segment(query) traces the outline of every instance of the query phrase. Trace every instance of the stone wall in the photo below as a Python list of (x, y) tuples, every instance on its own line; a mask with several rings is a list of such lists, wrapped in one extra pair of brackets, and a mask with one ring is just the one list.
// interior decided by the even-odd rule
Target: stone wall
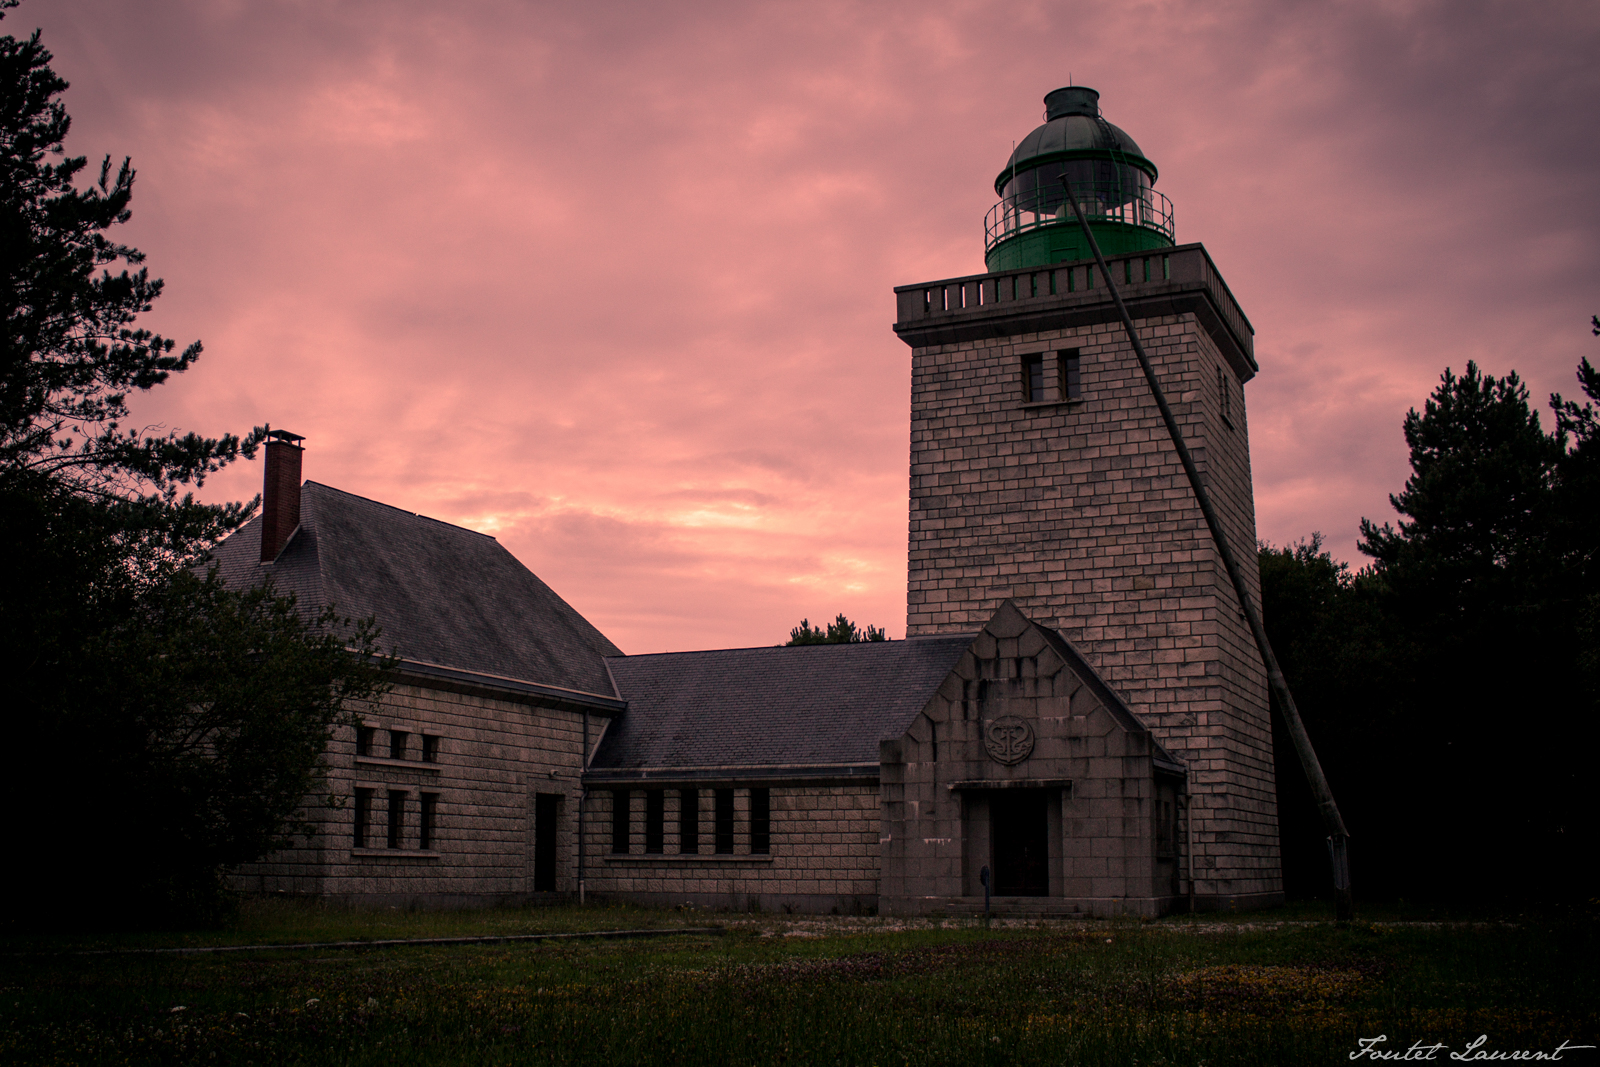
[[(1183, 779), (1176, 769), (1159, 770), (1149, 732), (1073, 666), (1038, 627), (1008, 605), (997, 612), (903, 738), (882, 744), (883, 860), (881, 899), (884, 912), (912, 914), (981, 908), (984, 894), (979, 871), (1002, 860), (991, 842), (990, 804), (1027, 790), (1047, 804), (1048, 892), (1012, 899), (996, 889), (1001, 904), (1102, 916), (1131, 914), (1153, 916), (1172, 910), (1178, 901), (1177, 856), (1170, 833), (1161, 844), (1158, 822)], [(986, 729), (1018, 720), (1026, 726), (1026, 755), (1013, 763), (998, 762), (985, 747)]]
[[(648, 783), (648, 789), (663, 788), (665, 816), (662, 854), (645, 854), (645, 785), (629, 784), (631, 842), (627, 855), (613, 854), (611, 830), (614, 792), (604, 785), (591, 786), (585, 823), (587, 893), (665, 906), (683, 905), (741, 910), (858, 913), (874, 911), (878, 904), (879, 838), (879, 801), (876, 781), (829, 784), (770, 784), (770, 853), (752, 855), (750, 836), (750, 783), (692, 782), (699, 791), (699, 852), (688, 856), (680, 853), (679, 818), (680, 787), (671, 783)], [(715, 855), (713, 788), (735, 788), (734, 852)]]
[[(956, 292), (944, 284), (902, 291), (901, 335), (913, 346), (907, 634), (973, 630), (1009, 597), (1029, 617), (1060, 629), (1190, 771), (1201, 903), (1266, 903), (1281, 895), (1270, 724), (1264, 669), (1125, 331), (1105, 313), (1110, 301), (1084, 286), (1084, 267), (1070, 296), (1062, 269), (963, 282), (960, 291), (993, 295), (937, 316), (925, 292)], [(1177, 282), (1129, 286), (1130, 299), (1159, 289), (1161, 299), (1130, 303), (1141, 336), (1257, 599), (1254, 513), (1242, 379), (1254, 369), (1208, 295), (1226, 291), (1212, 270), (1184, 297)], [(1080, 398), (1061, 397), (1053, 370), (1059, 354), (1074, 350), (1079, 358)], [(1025, 403), (1021, 381), (1023, 358), (1044, 356), (1046, 396)], [(1026, 317), (1011, 309), (1024, 306), (1023, 292), (1036, 293)], [(1211, 270), (1202, 250), (1185, 256)]]
[[(340, 727), (328, 747), (329, 787), (342, 806), (334, 811), (312, 799), (307, 810), (318, 831), (310, 842), (240, 869), (233, 883), (245, 891), (317, 895), (346, 902), (394, 905), (462, 906), (524, 900), (532, 896), (535, 795), (543, 793), (558, 795), (556, 893), (575, 893), (576, 819), (582, 744), (582, 712), (545, 707), (467, 686), (402, 683), (359, 717), (373, 731), (370, 755), (358, 756), (355, 731)], [(355, 790), (372, 790), (368, 848), (354, 848)], [(387, 847), (388, 796), (391, 791), (405, 792), (405, 819), (398, 848)], [(434, 840), (428, 849), (419, 848), (421, 795), (437, 796)], [(408, 733), (406, 759), (389, 759), (390, 730)], [(437, 737), (436, 761), (424, 762), (421, 738)], [(596, 717), (591, 730), (596, 739), (605, 720)]]

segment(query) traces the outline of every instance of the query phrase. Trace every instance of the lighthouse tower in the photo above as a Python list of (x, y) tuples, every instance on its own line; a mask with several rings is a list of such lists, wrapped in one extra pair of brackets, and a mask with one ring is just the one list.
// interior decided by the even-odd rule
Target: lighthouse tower
[(994, 180), (998, 201), (985, 218), (985, 273), (897, 287), (897, 333), (912, 349), (909, 547), (907, 636), (970, 632), (982, 626), (1005, 600), (1067, 637), (1187, 770), (1194, 895), (1198, 907), (1266, 905), (1282, 899), (1271, 730), (1265, 672), (1235, 594), (1065, 192), (1064, 175), (1092, 228), (1241, 561), (1255, 557), (1255, 525), (1243, 385), (1256, 374), (1252, 327), (1201, 244), (1177, 244), (1171, 203), (1155, 189), (1157, 167), (1128, 135), (1102, 118), (1096, 91), (1076, 86), (1048, 93), (1044, 123), (1021, 140)]

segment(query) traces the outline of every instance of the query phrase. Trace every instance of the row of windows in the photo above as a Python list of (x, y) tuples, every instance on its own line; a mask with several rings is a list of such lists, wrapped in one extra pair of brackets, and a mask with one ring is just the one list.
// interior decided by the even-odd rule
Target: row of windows
[(1046, 381), (1046, 362), (1044, 353), (1029, 354), (1022, 357), (1021, 376), (1023, 402), (1027, 403), (1051, 400), (1062, 401), (1080, 399), (1081, 393), (1080, 356), (1077, 348), (1056, 352), (1055, 357), (1055, 396), (1047, 396)]
[[(412, 734), (406, 731), (391, 729), (387, 731), (387, 748), (382, 750), (377, 744), (377, 728), (365, 725), (356, 727), (356, 755), (360, 757), (373, 757), (383, 755), (392, 760), (406, 760), (415, 758), (410, 754), (412, 749)], [(438, 762), (439, 736), (425, 734), (420, 736), (420, 758), (422, 762), (433, 763)]]
[[(1024, 403), (1059, 402), (1082, 399), (1080, 349), (1074, 348), (1059, 351), (1054, 354), (1054, 368), (1047, 368), (1046, 353), (1025, 354), (1021, 357), (1020, 376), (1022, 399)], [(1221, 415), (1227, 426), (1233, 426), (1231, 378), (1220, 365), (1216, 370), (1216, 385)], [(1053, 395), (1046, 385), (1053, 369)]]
[[(712, 850), (714, 854), (732, 854), (734, 850), (736, 815), (735, 790), (731, 788), (710, 789), (712, 810)], [(701, 849), (700, 820), (702, 791), (695, 788), (676, 789), (679, 801), (677, 820), (679, 854), (699, 854)], [(769, 854), (771, 849), (771, 822), (770, 789), (750, 788), (748, 806), (750, 853), (760, 855)], [(665, 853), (666, 789), (645, 789), (644, 794), (644, 849), (646, 854)], [(620, 855), (629, 853), (633, 839), (631, 789), (614, 789), (612, 793), (611, 852)]]
[(410, 794), (403, 790), (387, 790), (385, 796), (386, 830), (385, 845), (378, 846), (373, 835), (373, 812), (379, 791), (371, 788), (356, 788), (354, 799), (353, 847), (357, 849), (384, 847), (391, 849), (415, 848), (421, 850), (431, 850), (436, 842), (438, 825), (437, 812), (439, 795), (435, 793), (420, 793), (414, 838), (410, 826)]

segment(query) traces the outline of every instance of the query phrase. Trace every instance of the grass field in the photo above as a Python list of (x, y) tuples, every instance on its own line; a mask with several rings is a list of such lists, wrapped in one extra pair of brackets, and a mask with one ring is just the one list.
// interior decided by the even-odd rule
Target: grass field
[[(441, 913), (361, 912), (305, 905), (255, 904), (225, 931), (160, 936), (8, 938), (0, 965), (0, 1064), (877, 1064), (1349, 1064), (1361, 1038), (1387, 1037), (1377, 1048), (1399, 1054), (1421, 1040), (1441, 1063), (1486, 1035), (1476, 1053), (1554, 1051), (1563, 1044), (1600, 1044), (1600, 986), (1595, 959), (1600, 924), (1588, 917), (1432, 917), (1409, 911), (1364, 911), (1360, 924), (1336, 929), (1316, 906), (1197, 921), (1054, 923), (783, 918), (599, 906)], [(703, 927), (723, 931), (628, 939), (354, 949), (327, 948), (174, 955), (124, 950), (372, 939)], [(1567, 1051), (1559, 1063), (1600, 1062), (1593, 1052)]]

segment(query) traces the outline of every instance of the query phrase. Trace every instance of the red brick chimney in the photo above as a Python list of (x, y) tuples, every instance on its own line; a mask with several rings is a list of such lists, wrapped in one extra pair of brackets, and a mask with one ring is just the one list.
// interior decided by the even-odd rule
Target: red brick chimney
[(280, 430), (268, 432), (266, 448), (261, 539), (261, 563), (269, 563), (275, 559), (300, 521), (301, 499), (301, 473), (303, 448), (297, 444), (304, 437)]

